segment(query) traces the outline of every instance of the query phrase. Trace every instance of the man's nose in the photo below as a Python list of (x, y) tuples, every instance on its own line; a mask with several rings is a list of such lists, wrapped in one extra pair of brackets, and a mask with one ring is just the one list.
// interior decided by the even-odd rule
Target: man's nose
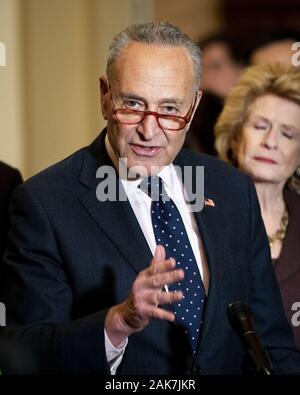
[(143, 136), (145, 140), (151, 140), (157, 132), (160, 127), (158, 123), (157, 117), (153, 114), (146, 114), (144, 120), (139, 124), (137, 129), (139, 133)]

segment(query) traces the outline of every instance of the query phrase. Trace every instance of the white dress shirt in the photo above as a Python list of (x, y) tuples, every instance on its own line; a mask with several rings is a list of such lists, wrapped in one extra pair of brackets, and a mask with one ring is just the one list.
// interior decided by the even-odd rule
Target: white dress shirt
[[(196, 259), (201, 276), (203, 279), (203, 270), (201, 262), (200, 248), (201, 246), (198, 228), (194, 217), (185, 201), (183, 193), (183, 187), (181, 182), (178, 177), (174, 166), (172, 165), (165, 166), (157, 175), (163, 180), (165, 189), (168, 195), (175, 203), (180, 213), (192, 247), (194, 255)], [(141, 183), (141, 179), (130, 181), (123, 179), (121, 180), (129, 201), (136, 216), (143, 233), (148, 243), (150, 250), (154, 256), (156, 246), (156, 242), (151, 219), (151, 198), (137, 186)]]
[[(157, 175), (163, 180), (165, 189), (168, 195), (175, 203), (180, 213), (191, 244), (192, 248), (206, 291), (208, 286), (208, 272), (207, 265), (201, 240), (197, 225), (194, 216), (184, 198), (184, 188), (172, 163), (162, 169)], [(127, 195), (129, 201), (138, 221), (153, 256), (156, 248), (156, 242), (151, 219), (151, 198), (137, 186), (141, 183), (141, 179), (134, 180), (120, 179)], [(128, 339), (122, 344), (117, 347), (112, 345), (105, 331), (105, 343), (107, 359), (111, 370), (111, 375), (115, 374), (117, 368), (121, 362), (125, 349), (127, 345)], [(113, 152), (106, 135), (106, 147), (109, 155), (112, 159)]]

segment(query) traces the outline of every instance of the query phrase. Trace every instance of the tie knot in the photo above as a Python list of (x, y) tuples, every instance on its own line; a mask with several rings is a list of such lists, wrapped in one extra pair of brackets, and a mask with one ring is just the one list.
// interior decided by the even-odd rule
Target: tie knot
[(158, 201), (160, 200), (165, 201), (170, 200), (164, 187), (162, 179), (159, 176), (155, 175), (156, 176), (145, 177), (139, 185), (139, 188), (145, 193), (154, 201)]

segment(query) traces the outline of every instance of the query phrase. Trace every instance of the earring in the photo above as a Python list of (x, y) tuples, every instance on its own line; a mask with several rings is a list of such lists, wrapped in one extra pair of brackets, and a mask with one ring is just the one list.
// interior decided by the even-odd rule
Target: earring
[(296, 173), (296, 177), (300, 179), (300, 166), (298, 166), (295, 173)]

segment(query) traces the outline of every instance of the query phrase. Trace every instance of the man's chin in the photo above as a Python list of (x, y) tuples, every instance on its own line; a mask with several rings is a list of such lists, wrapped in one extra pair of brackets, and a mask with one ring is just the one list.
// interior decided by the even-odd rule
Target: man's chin
[(121, 158), (119, 161), (119, 174), (124, 177), (127, 172), (127, 179), (135, 179), (147, 177), (157, 174), (165, 165), (159, 163), (157, 164), (152, 161), (131, 161), (126, 158)]
[(151, 164), (137, 164), (128, 167), (128, 178), (142, 178), (152, 176), (157, 174), (163, 167), (164, 166), (160, 166)]

